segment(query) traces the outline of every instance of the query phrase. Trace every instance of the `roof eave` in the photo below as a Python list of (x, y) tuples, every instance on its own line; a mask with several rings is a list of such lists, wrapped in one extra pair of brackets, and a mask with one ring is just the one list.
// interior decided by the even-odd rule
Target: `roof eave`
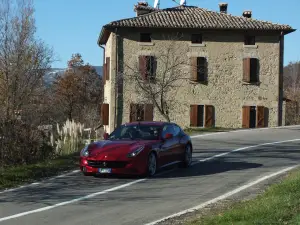
[(298, 29), (291, 29), (283, 31), (283, 34), (286, 35), (296, 31)]
[(107, 27), (102, 27), (100, 34), (98, 38), (97, 44), (99, 45), (97, 46), (100, 46), (104, 44), (106, 44), (106, 43), (111, 32), (110, 31), (105, 28)]

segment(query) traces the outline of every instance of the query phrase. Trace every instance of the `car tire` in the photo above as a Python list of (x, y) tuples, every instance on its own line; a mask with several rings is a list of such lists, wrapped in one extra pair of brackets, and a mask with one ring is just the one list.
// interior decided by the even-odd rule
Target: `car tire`
[(84, 176), (91, 176), (92, 174), (93, 173), (83, 172), (82, 172)]
[(157, 158), (154, 152), (151, 152), (148, 157), (147, 162), (147, 176), (149, 177), (153, 177), (155, 175), (157, 168)]
[(185, 147), (185, 148), (182, 165), (183, 168), (187, 168), (191, 166), (192, 162), (192, 148), (191, 144), (187, 144)]

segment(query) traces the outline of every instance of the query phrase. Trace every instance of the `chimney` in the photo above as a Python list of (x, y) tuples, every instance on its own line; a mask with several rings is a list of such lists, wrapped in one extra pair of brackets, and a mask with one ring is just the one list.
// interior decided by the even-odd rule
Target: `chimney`
[(219, 3), (219, 8), (221, 13), (223, 13), (227, 14), (228, 3)]
[(247, 10), (243, 12), (243, 17), (250, 18), (252, 17), (252, 11), (248, 10)]
[(152, 7), (149, 7), (148, 3), (144, 1), (140, 1), (136, 6), (135, 4), (134, 11), (136, 12), (136, 16), (138, 16), (149, 13), (150, 12), (152, 11), (148, 9)]

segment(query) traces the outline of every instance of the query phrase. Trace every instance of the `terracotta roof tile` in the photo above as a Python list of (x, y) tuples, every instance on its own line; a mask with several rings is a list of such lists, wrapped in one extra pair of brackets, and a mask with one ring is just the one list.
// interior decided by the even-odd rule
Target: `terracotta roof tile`
[[(193, 6), (180, 6), (171, 8), (161, 9), (158, 10), (148, 6), (145, 8), (152, 8), (152, 12), (136, 17), (114, 21), (104, 26), (104, 28), (131, 27), (137, 27), (144, 28), (142, 27), (153, 28), (186, 28), (209, 29), (231, 29), (254, 30), (267, 30), (290, 31), (294, 30), (291, 26), (287, 25), (277, 24), (265, 21), (248, 18), (241, 16), (234, 16), (230, 14), (221, 13)], [(138, 7), (144, 7), (143, 5)]]

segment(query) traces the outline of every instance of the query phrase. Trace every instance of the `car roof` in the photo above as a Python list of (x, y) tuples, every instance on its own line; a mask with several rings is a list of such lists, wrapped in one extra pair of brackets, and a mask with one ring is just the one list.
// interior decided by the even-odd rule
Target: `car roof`
[(123, 124), (126, 126), (131, 125), (138, 125), (136, 124), (145, 125), (152, 125), (161, 126), (169, 124), (174, 124), (172, 123), (161, 121), (139, 121), (135, 122), (132, 122)]

